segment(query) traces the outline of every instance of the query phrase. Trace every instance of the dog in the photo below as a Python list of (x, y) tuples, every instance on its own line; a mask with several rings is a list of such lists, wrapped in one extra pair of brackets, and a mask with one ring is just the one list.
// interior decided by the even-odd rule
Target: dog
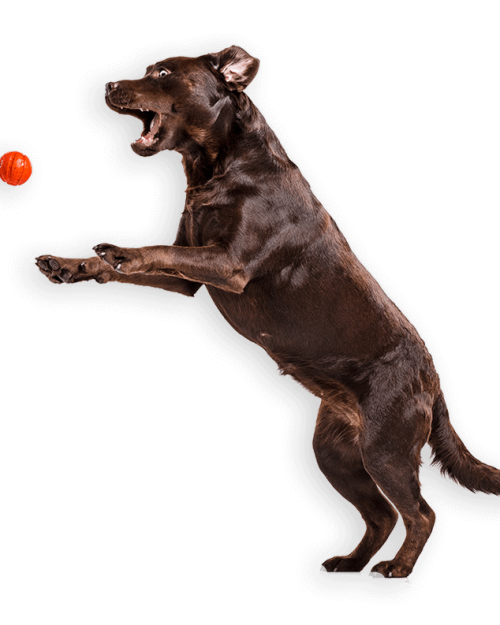
[(317, 464), (333, 487), (360, 511), (367, 529), (359, 545), (349, 555), (332, 557), (322, 564), (328, 572), (360, 572), (386, 541), (401, 513), (407, 536), (394, 559), (376, 564), (371, 571), (386, 577), (408, 577), (434, 526), (435, 514), (421, 494), (419, 475), (421, 447), (428, 442), (441, 471), (472, 491), (500, 494), (500, 471), (473, 458), (453, 429), (431, 356), (417, 332), (355, 256), (329, 213), (325, 210), (260, 113), (244, 91), (257, 74), (260, 61), (235, 45), (217, 53), (194, 58), (176, 57), (150, 65), (142, 79), (107, 83), (104, 97), (110, 110), (141, 119), (145, 130), (131, 146), (135, 153), (146, 158), (167, 149), (180, 152), (188, 184), (185, 204), (174, 245), (128, 248), (103, 243), (94, 248), (96, 255), (86, 259), (68, 259), (47, 255), (36, 258), (39, 269), (53, 283), (74, 283), (87, 280), (123, 282), (149, 286), (192, 296), (204, 285), (221, 313), (235, 330), (264, 349), (276, 361), (281, 372), (291, 376), (321, 400), (313, 441)]

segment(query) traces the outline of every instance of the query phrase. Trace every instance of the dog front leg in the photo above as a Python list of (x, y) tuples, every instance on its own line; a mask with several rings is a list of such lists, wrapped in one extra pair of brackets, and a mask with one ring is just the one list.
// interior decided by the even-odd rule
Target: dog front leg
[(94, 247), (96, 254), (116, 270), (125, 274), (143, 273), (148, 274), (165, 274), (174, 275), (187, 280), (208, 284), (233, 293), (242, 293), (249, 279), (242, 264), (225, 249), (217, 245), (201, 247), (166, 246), (155, 246), (139, 248), (122, 248), (108, 244), (101, 244)]
[(109, 264), (94, 256), (86, 259), (72, 259), (57, 257), (50, 255), (45, 255), (36, 258), (36, 264), (42, 273), (52, 282), (57, 284), (64, 283), (74, 283), (93, 280), (99, 283), (116, 282), (153, 287), (182, 294), (188, 296), (193, 296), (202, 285), (198, 283), (165, 274), (143, 274), (137, 273), (128, 275), (115, 271)]

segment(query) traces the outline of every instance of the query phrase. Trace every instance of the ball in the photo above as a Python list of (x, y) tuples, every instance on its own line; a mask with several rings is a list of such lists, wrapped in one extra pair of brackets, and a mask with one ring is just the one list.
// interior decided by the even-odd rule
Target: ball
[(0, 159), (0, 178), (8, 184), (15, 186), (22, 185), (28, 180), (31, 175), (32, 171), (31, 163), (28, 157), (18, 152), (10, 152), (3, 155)]

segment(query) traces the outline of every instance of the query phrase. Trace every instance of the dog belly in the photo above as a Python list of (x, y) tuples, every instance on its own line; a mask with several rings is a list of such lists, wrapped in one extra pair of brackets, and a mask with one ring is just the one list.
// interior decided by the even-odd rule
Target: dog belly
[(297, 292), (294, 296), (274, 290), (270, 293), (260, 285), (249, 285), (243, 294), (234, 294), (206, 285), (215, 304), (228, 323), (241, 335), (264, 348), (271, 358), (276, 362), (281, 373), (291, 376), (318, 397), (324, 397), (330, 387), (340, 382), (349, 386), (350, 379), (356, 378), (357, 389), (366, 382), (363, 371), (367, 365), (399, 341), (393, 336), (390, 345), (380, 343), (381, 338), (387, 334), (373, 327), (368, 331), (369, 336), (355, 339), (352, 324), (350, 330), (346, 329), (344, 320), (335, 316), (335, 305), (330, 298), (311, 305), (311, 298), (306, 299)]

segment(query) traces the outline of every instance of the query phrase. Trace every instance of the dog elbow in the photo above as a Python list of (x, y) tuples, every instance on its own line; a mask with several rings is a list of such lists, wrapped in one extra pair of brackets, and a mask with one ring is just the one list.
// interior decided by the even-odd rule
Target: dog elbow
[(242, 269), (235, 269), (227, 280), (225, 286), (225, 290), (238, 294), (242, 294), (246, 286), (250, 279), (246, 272)]

